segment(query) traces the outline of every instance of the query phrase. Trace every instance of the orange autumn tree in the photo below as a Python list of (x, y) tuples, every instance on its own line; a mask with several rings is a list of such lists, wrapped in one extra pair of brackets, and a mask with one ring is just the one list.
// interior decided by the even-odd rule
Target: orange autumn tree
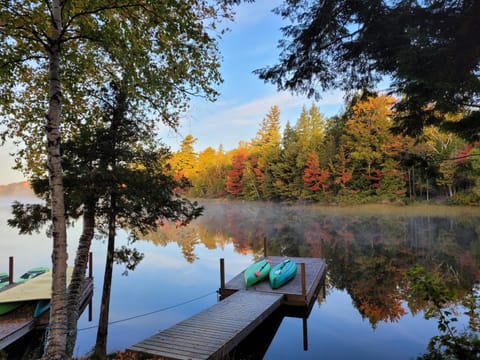
[(244, 147), (239, 147), (236, 151), (232, 158), (232, 168), (228, 171), (225, 189), (228, 193), (236, 197), (240, 197), (243, 193), (244, 189), (244, 171), (247, 166), (249, 155), (248, 150)]

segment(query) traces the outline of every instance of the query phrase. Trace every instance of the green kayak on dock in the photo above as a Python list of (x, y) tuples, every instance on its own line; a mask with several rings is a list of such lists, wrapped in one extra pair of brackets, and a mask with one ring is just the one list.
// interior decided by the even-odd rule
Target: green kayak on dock
[(245, 283), (247, 288), (259, 282), (267, 277), (271, 269), (270, 260), (268, 259), (263, 259), (251, 265), (245, 270), (244, 275)]

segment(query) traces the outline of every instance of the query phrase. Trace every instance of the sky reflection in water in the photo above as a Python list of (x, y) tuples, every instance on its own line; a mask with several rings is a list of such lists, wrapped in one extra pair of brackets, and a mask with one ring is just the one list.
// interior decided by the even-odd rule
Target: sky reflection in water
[[(109, 329), (108, 351), (121, 350), (216, 303), (219, 284), (219, 258), (225, 258), (227, 281), (263, 254), (263, 237), (268, 238), (270, 255), (325, 257), (327, 263), (326, 298), (315, 304), (307, 321), (308, 337), (308, 351), (304, 351), (302, 319), (286, 317), (261, 333), (254, 336), (267, 338), (269, 330), (273, 339), (264, 356), (268, 359), (408, 359), (424, 353), (429, 339), (437, 333), (436, 321), (423, 319), (422, 311), (413, 316), (403, 295), (403, 271), (417, 263), (433, 270), (441, 263), (456, 273), (460, 280), (457, 291), (471, 287), (479, 278), (479, 230), (480, 210), (469, 208), (456, 209), (440, 207), (416, 208), (363, 207), (359, 208), (314, 208), (303, 206), (273, 207), (267, 204), (206, 202), (205, 215), (185, 230), (167, 226), (160, 232), (146, 236), (151, 241), (139, 241), (134, 246), (146, 255), (138, 269), (122, 277), (123, 267), (117, 264), (114, 269), (110, 322), (133, 317), (137, 318), (112, 324)], [(51, 241), (43, 233), (30, 236), (20, 236), (5, 224), (10, 209), (4, 203), (0, 213), (0, 271), (8, 270), (8, 256), (15, 256), (15, 277), (32, 266), (50, 265)], [(81, 316), (75, 356), (83, 355), (91, 349), (95, 340), (106, 246), (100, 239), (93, 243), (95, 287), (92, 322), (88, 322), (86, 312)], [(69, 264), (73, 264), (75, 247), (81, 227), (77, 224), (69, 233)], [(126, 244), (126, 235), (120, 232), (117, 247)], [(245, 354), (250, 358), (261, 354)], [(135, 316), (155, 312), (147, 316)]]

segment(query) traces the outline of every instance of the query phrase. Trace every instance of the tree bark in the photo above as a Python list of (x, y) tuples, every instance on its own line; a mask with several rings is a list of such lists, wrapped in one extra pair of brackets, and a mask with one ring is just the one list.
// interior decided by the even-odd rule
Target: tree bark
[(68, 358), (72, 357), (75, 345), (77, 333), (77, 323), (79, 316), (79, 303), (83, 282), (84, 282), (90, 248), (91, 243), (94, 235), (95, 221), (95, 199), (90, 199), (85, 202), (83, 217), (83, 229), (79, 241), (76, 254), (75, 264), (70, 284), (68, 288), (67, 311), (67, 315), (68, 331), (66, 345), (66, 353)]
[(53, 0), (52, 5), (52, 35), (50, 39), (49, 58), (49, 101), (46, 125), (47, 149), (47, 159), (50, 189), (53, 245), (52, 256), (52, 292), (50, 318), (47, 335), (47, 341), (43, 359), (66, 359), (66, 325), (67, 321), (66, 310), (66, 287), (67, 251), (66, 223), (60, 147), (60, 125), (62, 96), (61, 92), (60, 67), (60, 38), (62, 33), (61, 0)]
[(111, 289), (114, 257), (115, 244), (116, 222), (116, 196), (114, 192), (111, 196), (111, 212), (109, 216), (109, 225), (108, 240), (106, 261), (105, 268), (102, 296), (99, 320), (99, 322), (95, 347), (95, 355), (102, 357), (106, 357), (109, 315), (109, 309)]

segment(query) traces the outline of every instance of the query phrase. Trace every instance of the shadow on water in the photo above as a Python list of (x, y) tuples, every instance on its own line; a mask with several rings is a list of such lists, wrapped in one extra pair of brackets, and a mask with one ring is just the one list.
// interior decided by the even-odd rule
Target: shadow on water
[(285, 316), (284, 312), (280, 309), (278, 309), (261, 324), (229, 354), (228, 358), (233, 359), (239, 359), (250, 360), (263, 359), (273, 339)]
[(227, 359), (246, 360), (259, 360), (264, 358), (281, 324), (285, 317), (302, 318), (302, 324), (303, 350), (308, 352), (308, 320), (314, 303), (322, 303), (325, 299), (325, 275), (320, 282), (314, 296), (317, 301), (312, 301), (309, 307), (305, 308), (284, 305), (274, 312), (267, 318), (229, 354)]

